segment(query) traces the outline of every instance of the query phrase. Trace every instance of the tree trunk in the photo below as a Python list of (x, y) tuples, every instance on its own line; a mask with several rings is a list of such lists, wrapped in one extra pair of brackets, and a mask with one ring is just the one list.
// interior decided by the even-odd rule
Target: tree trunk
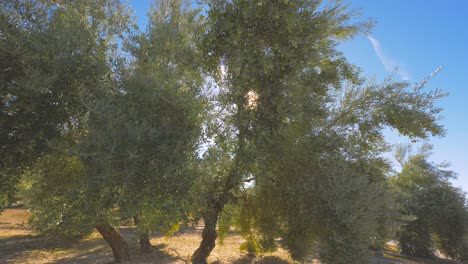
[(140, 249), (142, 253), (148, 253), (152, 252), (153, 249), (150, 240), (149, 235), (148, 233), (140, 232), (139, 233), (139, 239)]
[[(148, 232), (146, 232), (138, 231), (139, 238), (140, 250), (143, 253), (148, 253), (152, 252), (152, 248), (153, 249), (151, 244), (150, 239)], [(135, 226), (138, 226), (139, 221), (140, 223), (138, 215), (136, 215), (133, 217)]]
[(192, 264), (207, 264), (207, 259), (215, 246), (215, 242), (217, 237), (217, 233), (216, 228), (218, 219), (224, 205), (220, 206), (214, 207), (212, 212), (204, 218), (204, 228), (202, 234), (202, 240), (199, 246), (195, 252), (192, 258)]
[[(219, 217), (225, 205), (229, 199), (231, 190), (241, 183), (242, 179), (242, 174), (238, 171), (241, 164), (241, 157), (245, 157), (238, 154), (235, 158), (233, 166), (229, 173), (223, 188), (222, 193), (218, 198), (215, 198), (208, 203), (211, 210), (203, 217), (204, 221), (204, 228), (202, 234), (202, 240), (199, 246), (194, 253), (192, 259), (192, 264), (207, 264), (207, 259), (214, 248), (216, 244), (217, 233), (216, 228)], [(239, 149), (243, 149), (244, 143), (243, 136), (245, 133), (246, 128), (240, 130), (238, 137), (239, 139)]]
[(117, 229), (108, 224), (97, 224), (93, 227), (95, 227), (101, 235), (111, 248), (113, 253), (115, 263), (122, 263), (130, 261), (130, 255), (127, 243), (125, 241)]

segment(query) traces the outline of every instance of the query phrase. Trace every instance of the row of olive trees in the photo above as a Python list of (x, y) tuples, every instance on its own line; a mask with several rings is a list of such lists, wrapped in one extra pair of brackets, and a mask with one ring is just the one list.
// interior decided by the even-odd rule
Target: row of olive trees
[[(421, 242), (430, 250), (431, 234), (436, 234), (435, 242), (449, 256), (460, 258), (464, 248), (460, 241), (465, 214), (464, 195), (446, 183), (440, 198), (433, 198), (439, 209), (447, 202), (454, 202), (456, 229), (441, 229), (439, 224), (448, 220), (430, 205), (417, 212), (406, 206), (408, 200), (420, 206), (425, 200), (406, 187), (403, 175), (387, 180), (392, 166), (380, 156), (388, 147), (382, 134), (383, 127), (392, 127), (400, 133), (416, 139), (445, 133), (437, 121), (439, 110), (433, 103), (443, 96), (439, 91), (425, 92), (422, 85), (409, 89), (408, 84), (388, 80), (382, 83), (367, 83), (336, 48), (339, 42), (367, 31), (371, 23), (351, 24), (351, 14), (338, 2), (331, 1), (326, 6), (315, 0), (274, 1), (214, 0), (205, 2), (206, 18), (183, 0), (155, 1), (149, 14), (149, 25), (143, 33), (133, 28), (128, 8), (118, 0), (16, 1), (7, 0), (0, 4), (0, 105), (1, 165), (0, 170), (1, 196), (5, 204), (13, 195), (19, 180), (24, 198), (32, 213), (31, 224), (39, 230), (50, 235), (84, 236), (96, 228), (111, 247), (116, 263), (130, 260), (128, 245), (114, 226), (132, 218), (139, 232), (141, 250), (150, 250), (149, 232), (170, 232), (192, 215), (205, 221), (201, 244), (192, 256), (193, 263), (207, 263), (221, 227), (227, 228), (224, 218), (232, 214), (254, 251), (275, 249), (279, 237), (294, 259), (303, 260), (318, 249), (323, 263), (364, 263), (367, 259), (367, 247), (389, 239), (395, 226), (403, 226), (397, 234), (404, 252), (418, 254), (413, 237), (405, 238), (406, 231), (431, 211), (441, 215), (424, 221), (424, 228), (417, 231), (430, 238)], [(406, 182), (426, 175), (424, 170)], [(214, 89), (207, 89), (210, 79), (215, 83)], [(427, 183), (428, 194), (436, 186)]]

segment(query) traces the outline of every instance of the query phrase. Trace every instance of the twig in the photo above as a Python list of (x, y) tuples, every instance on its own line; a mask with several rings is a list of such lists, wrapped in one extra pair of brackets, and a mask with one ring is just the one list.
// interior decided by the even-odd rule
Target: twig
[(189, 260), (183, 259), (180, 255), (175, 249), (171, 248), (168, 249), (173, 251), (178, 255), (178, 259), (182, 260), (183, 262), (188, 264), (189, 262)]

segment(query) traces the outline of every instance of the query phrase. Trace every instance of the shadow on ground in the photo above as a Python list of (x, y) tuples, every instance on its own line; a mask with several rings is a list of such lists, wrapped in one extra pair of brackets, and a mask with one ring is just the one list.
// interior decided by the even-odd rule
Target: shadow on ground
[[(0, 263), (57, 263), (61, 264), (72, 263), (98, 263), (105, 264), (112, 263), (113, 258), (111, 250), (99, 234), (94, 232), (90, 237), (81, 240), (55, 239), (39, 235), (25, 225), (28, 215), (27, 211), (20, 209), (9, 209), (0, 214)], [(134, 227), (121, 227), (120, 231), (129, 245), (132, 258), (131, 263), (149, 263), (168, 264), (185, 263), (200, 241), (200, 228), (185, 228), (170, 237), (159, 235), (152, 236), (152, 241), (154, 245), (154, 251), (149, 254), (140, 254), (137, 234)], [(240, 253), (238, 247), (243, 240), (237, 233), (225, 239), (223, 246), (219, 246), (213, 251), (212, 264), (289, 264), (287, 252), (277, 252), (273, 255), (255, 257), (244, 253)], [(451, 264), (458, 263), (450, 260), (434, 259), (429, 260), (413, 258), (399, 254), (396, 248), (390, 247), (383, 251), (373, 253), (372, 264)]]
[(246, 256), (234, 261), (233, 264), (254, 264), (252, 263), (259, 264), (290, 264), (289, 262), (276, 256), (269, 256), (257, 258), (254, 256), (248, 255)]
[(39, 263), (43, 261), (49, 263), (89, 263), (104, 260), (109, 260), (110, 254), (109, 250), (102, 243), (101, 238), (92, 238), (80, 240), (76, 240), (54, 239), (38, 235), (19, 235), (15, 236), (0, 238), (0, 263), (26, 263), (32, 260)]

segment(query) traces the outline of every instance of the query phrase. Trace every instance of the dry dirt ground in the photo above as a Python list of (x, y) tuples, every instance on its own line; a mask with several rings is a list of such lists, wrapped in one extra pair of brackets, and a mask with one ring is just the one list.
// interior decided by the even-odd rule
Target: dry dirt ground
[[(98, 233), (93, 233), (90, 237), (76, 241), (59, 240), (47, 238), (39, 235), (27, 227), (28, 212), (23, 209), (8, 209), (0, 214), (0, 263), (26, 263), (30, 264), (41, 263), (98, 263), (103, 264), (112, 263), (112, 253)], [(133, 228), (129, 227), (119, 229), (129, 244), (132, 256), (132, 263), (157, 263), (164, 264), (187, 263), (183, 260), (188, 259), (200, 242), (200, 230), (191, 230), (177, 233), (168, 238), (161, 236), (153, 236), (151, 241), (155, 248), (154, 253), (147, 255), (139, 254), (137, 240)], [(213, 264), (285, 264), (294, 263), (282, 248), (276, 252), (255, 257), (239, 251), (239, 246), (243, 239), (238, 235), (232, 235), (225, 239), (223, 246), (218, 244), (212, 253), (209, 260)], [(373, 264), (415, 264), (456, 263), (441, 259), (429, 260), (412, 259), (398, 254), (393, 247), (389, 246), (384, 252), (373, 255)], [(311, 259), (308, 263), (320, 263)]]

